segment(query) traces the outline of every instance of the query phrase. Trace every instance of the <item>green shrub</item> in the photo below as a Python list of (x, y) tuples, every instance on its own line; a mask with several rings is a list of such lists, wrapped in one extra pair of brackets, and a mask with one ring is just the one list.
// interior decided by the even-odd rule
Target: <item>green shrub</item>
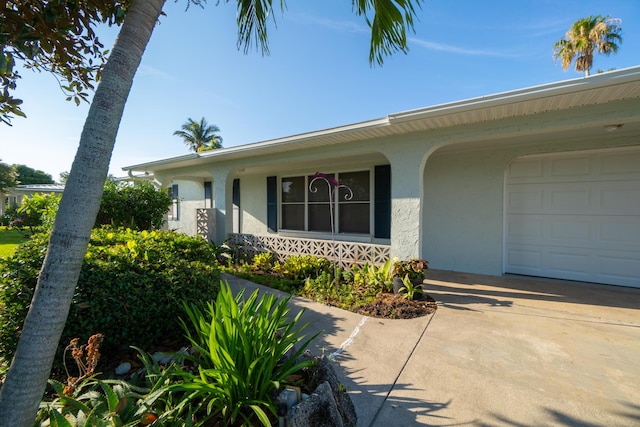
[(12, 223), (17, 227), (22, 228), (27, 227), (33, 235), (37, 232), (47, 232), (51, 230), (53, 226), (61, 198), (61, 196), (53, 193), (47, 194), (36, 193), (31, 196), (25, 196), (20, 205), (15, 212), (16, 216)]
[(149, 182), (135, 181), (133, 184), (129, 182), (119, 183), (109, 180), (105, 184), (100, 207), (96, 221), (96, 226), (109, 225), (120, 227), (126, 227), (138, 230), (148, 230), (162, 228), (164, 217), (172, 203), (171, 199), (165, 191), (156, 188)]
[(307, 278), (303, 287), (300, 293), (303, 297), (325, 304), (338, 307), (347, 310), (352, 310), (358, 306), (373, 300), (376, 294), (363, 292), (361, 287), (355, 286), (353, 282), (345, 283), (337, 283), (332, 274), (324, 272), (316, 278)]
[[(219, 287), (220, 274), (210, 246), (201, 238), (191, 237), (168, 231), (139, 232), (106, 228), (93, 231), (61, 342), (66, 343), (77, 336), (83, 341), (96, 332), (105, 335), (103, 349), (106, 354), (119, 350), (127, 350), (132, 345), (147, 349), (168, 342), (175, 342), (183, 339), (177, 320), (182, 311), (182, 300), (188, 303), (214, 298)], [(10, 362), (15, 350), (21, 327), (27, 312), (35, 287), (38, 273), (46, 253), (47, 235), (37, 235), (17, 248), (12, 257), (0, 261), (0, 356)]]
[(264, 252), (256, 254), (253, 258), (252, 265), (252, 270), (257, 271), (269, 272), (272, 268), (274, 264), (273, 254), (270, 252)]
[(327, 259), (311, 255), (296, 255), (287, 258), (284, 263), (276, 263), (273, 269), (284, 277), (295, 280), (302, 280), (310, 277), (315, 278), (324, 272), (330, 272), (332, 265)]
[(185, 409), (198, 416), (198, 425), (212, 419), (214, 425), (232, 426), (261, 424), (269, 427), (276, 416), (276, 407), (272, 398), (275, 392), (284, 384), (288, 376), (313, 364), (309, 359), (300, 363), (299, 359), (315, 336), (305, 340), (301, 332), (307, 325), (299, 325), (303, 310), (290, 319), (288, 304), (291, 297), (279, 300), (272, 294), (264, 294), (259, 299), (257, 290), (246, 299), (241, 291), (235, 298), (228, 285), (223, 284), (214, 306), (210, 301), (203, 310), (196, 305), (184, 305), (188, 320), (180, 321), (197, 356), (185, 356), (197, 364), (197, 373), (182, 372), (185, 382), (173, 387), (177, 392), (186, 392), (184, 399)]

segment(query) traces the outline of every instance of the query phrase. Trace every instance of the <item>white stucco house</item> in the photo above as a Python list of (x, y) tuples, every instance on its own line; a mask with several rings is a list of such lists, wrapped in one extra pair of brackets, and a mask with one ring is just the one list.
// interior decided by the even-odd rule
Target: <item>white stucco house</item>
[(253, 250), (270, 250), (280, 255), (303, 253), (332, 256), (326, 189), (314, 194), (307, 188), (316, 172), (328, 173), (355, 191), (352, 200), (336, 199), (335, 220), (336, 257), (344, 264), (367, 261), (382, 262), (389, 256), (427, 258), (431, 268), (494, 275), (512, 273), (626, 286), (640, 287), (640, 66), (607, 73), (392, 114), (382, 118), (273, 140), (153, 161), (124, 168), (131, 175), (152, 174), (161, 185), (171, 188), (176, 199), (167, 226), (189, 234), (202, 234), (219, 243), (227, 239)]
[(58, 194), (62, 194), (64, 190), (64, 184), (29, 184), (27, 185), (18, 185), (9, 189), (4, 193), (0, 193), (0, 215), (2, 215), (10, 208), (14, 206), (20, 206), (25, 196), (29, 196), (30, 197), (35, 194), (49, 194), (53, 193)]

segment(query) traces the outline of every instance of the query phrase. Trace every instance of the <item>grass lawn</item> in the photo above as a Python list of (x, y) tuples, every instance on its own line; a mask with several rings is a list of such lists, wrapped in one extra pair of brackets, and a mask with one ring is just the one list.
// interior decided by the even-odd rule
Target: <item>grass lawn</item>
[(3, 226), (0, 230), (0, 258), (11, 256), (15, 250), (16, 247), (22, 242), (26, 240), (26, 238), (23, 233), (17, 230), (12, 229), (6, 230)]

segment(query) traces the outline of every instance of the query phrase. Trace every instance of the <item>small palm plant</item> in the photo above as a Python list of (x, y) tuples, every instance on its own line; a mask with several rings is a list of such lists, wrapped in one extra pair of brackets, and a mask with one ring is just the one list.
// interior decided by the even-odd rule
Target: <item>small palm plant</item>
[(307, 325), (298, 326), (302, 311), (290, 320), (288, 304), (291, 297), (279, 300), (271, 293), (258, 298), (257, 290), (245, 300), (243, 290), (234, 298), (228, 283), (222, 283), (215, 304), (209, 302), (203, 310), (195, 306), (184, 306), (188, 319), (180, 321), (194, 350), (194, 356), (186, 357), (197, 365), (197, 373), (181, 372), (184, 382), (173, 387), (176, 392), (185, 392), (182, 402), (177, 409), (183, 413), (194, 414), (198, 425), (212, 420), (226, 426), (260, 424), (270, 426), (277, 413), (272, 397), (274, 392), (284, 385), (288, 376), (312, 365), (312, 361), (299, 362), (300, 357), (316, 335), (306, 340), (300, 333)]

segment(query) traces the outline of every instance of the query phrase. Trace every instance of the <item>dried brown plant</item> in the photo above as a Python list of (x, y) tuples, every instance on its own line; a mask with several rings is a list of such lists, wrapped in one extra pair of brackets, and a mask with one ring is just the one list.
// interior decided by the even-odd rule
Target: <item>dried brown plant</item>
[[(63, 361), (67, 375), (67, 385), (64, 390), (65, 395), (70, 396), (77, 387), (80, 382), (94, 373), (100, 357), (99, 347), (105, 337), (101, 334), (93, 334), (88, 340), (87, 345), (79, 345), (79, 338), (72, 339), (66, 348), (63, 357)], [(69, 350), (72, 357), (76, 363), (78, 370), (78, 376), (74, 377), (69, 374), (66, 362), (66, 355)], [(83, 360), (85, 349), (86, 351), (86, 358)]]

